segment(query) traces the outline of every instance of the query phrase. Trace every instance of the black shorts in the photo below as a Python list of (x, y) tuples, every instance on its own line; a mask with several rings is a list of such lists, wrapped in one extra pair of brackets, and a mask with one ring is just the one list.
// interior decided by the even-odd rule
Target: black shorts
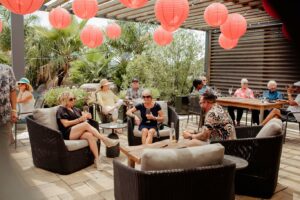
[(157, 126), (146, 125), (144, 124), (140, 124), (138, 129), (140, 132), (143, 128), (147, 128), (148, 130), (152, 128), (153, 128), (157, 131), (155, 132), (158, 132), (158, 130)]

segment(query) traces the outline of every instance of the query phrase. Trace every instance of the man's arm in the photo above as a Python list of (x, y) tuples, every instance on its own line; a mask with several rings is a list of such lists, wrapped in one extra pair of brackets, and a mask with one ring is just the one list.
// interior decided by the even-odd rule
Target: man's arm
[(10, 99), (12, 110), (11, 116), (11, 120), (12, 122), (16, 122), (17, 120), (17, 112), (16, 107), (17, 97), (16, 90), (12, 90), (10, 93)]

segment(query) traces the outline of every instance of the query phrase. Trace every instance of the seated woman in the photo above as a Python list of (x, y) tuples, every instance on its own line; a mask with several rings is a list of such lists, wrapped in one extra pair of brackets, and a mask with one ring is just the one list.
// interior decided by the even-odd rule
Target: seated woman
[(28, 79), (23, 77), (17, 82), (19, 91), (17, 98), (17, 100), (20, 116), (19, 114), (19, 119), (23, 121), (25, 121), (25, 117), (31, 114), (31, 113), (34, 109), (34, 106), (35, 100), (32, 94), (32, 92), (33, 90), (29, 80)]
[[(153, 140), (153, 136), (158, 132), (157, 122), (163, 122), (164, 118), (164, 114), (162, 111), (161, 107), (158, 103), (154, 102), (152, 98), (152, 94), (150, 90), (147, 89), (142, 92), (142, 97), (144, 101), (143, 103), (139, 104), (138, 104), (134, 107), (128, 110), (126, 114), (131, 117), (135, 118), (135, 123), (139, 126), (138, 130), (142, 132), (142, 144), (151, 144)], [(132, 113), (137, 112), (135, 111), (139, 110), (141, 114), (142, 121), (140, 122), (140, 118)]]
[(202, 80), (203, 86), (199, 91), (199, 94), (202, 95), (207, 91), (210, 89), (208, 85), (207, 84), (207, 78), (205, 76), (201, 76), (200, 78), (201, 82)]
[(92, 126), (86, 121), (91, 118), (91, 113), (82, 113), (79, 108), (73, 107), (76, 99), (71, 92), (63, 92), (59, 99), (62, 105), (58, 109), (56, 115), (58, 127), (62, 134), (65, 140), (73, 140), (84, 139), (88, 141), (90, 149), (94, 155), (95, 159), (95, 166), (98, 170), (102, 170), (101, 169), (97, 144), (97, 139), (101, 140), (107, 147), (116, 146), (120, 142), (117, 140), (112, 140), (101, 134)]
[(100, 88), (98, 92), (96, 92), (96, 103), (98, 103), (102, 108), (102, 113), (105, 115), (111, 114), (118, 115), (118, 110), (123, 103), (123, 100), (120, 99), (110, 90), (109, 85), (110, 84), (108, 80), (106, 79), (102, 79), (100, 82)]

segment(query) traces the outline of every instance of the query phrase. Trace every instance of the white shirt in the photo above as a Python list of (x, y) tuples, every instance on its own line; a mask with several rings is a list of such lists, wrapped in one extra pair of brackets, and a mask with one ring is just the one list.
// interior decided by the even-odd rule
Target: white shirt
[[(289, 111), (294, 112), (300, 112), (300, 94), (298, 94), (295, 100), (295, 102), (299, 105), (295, 106), (290, 106), (286, 109)], [(300, 113), (296, 113), (298, 114), (294, 114), (295, 117), (298, 122), (300, 122)]]
[[(21, 113), (32, 112), (34, 109), (34, 105), (35, 101), (33, 97), (27, 102), (22, 103), (18, 103), (19, 107), (19, 112)], [(21, 93), (18, 95), (24, 96), (22, 95), (26, 96), (31, 95), (31, 92), (27, 91), (23, 91), (25, 92), (19, 92)], [(27, 114), (20, 114), (19, 118), (22, 119), (31, 114), (29, 113)]]

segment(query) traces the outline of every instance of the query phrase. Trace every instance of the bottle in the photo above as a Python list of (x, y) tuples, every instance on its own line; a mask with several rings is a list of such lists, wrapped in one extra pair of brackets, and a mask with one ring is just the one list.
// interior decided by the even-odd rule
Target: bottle
[(171, 122), (170, 138), (170, 140), (171, 142), (176, 141), (175, 132), (174, 122)]

